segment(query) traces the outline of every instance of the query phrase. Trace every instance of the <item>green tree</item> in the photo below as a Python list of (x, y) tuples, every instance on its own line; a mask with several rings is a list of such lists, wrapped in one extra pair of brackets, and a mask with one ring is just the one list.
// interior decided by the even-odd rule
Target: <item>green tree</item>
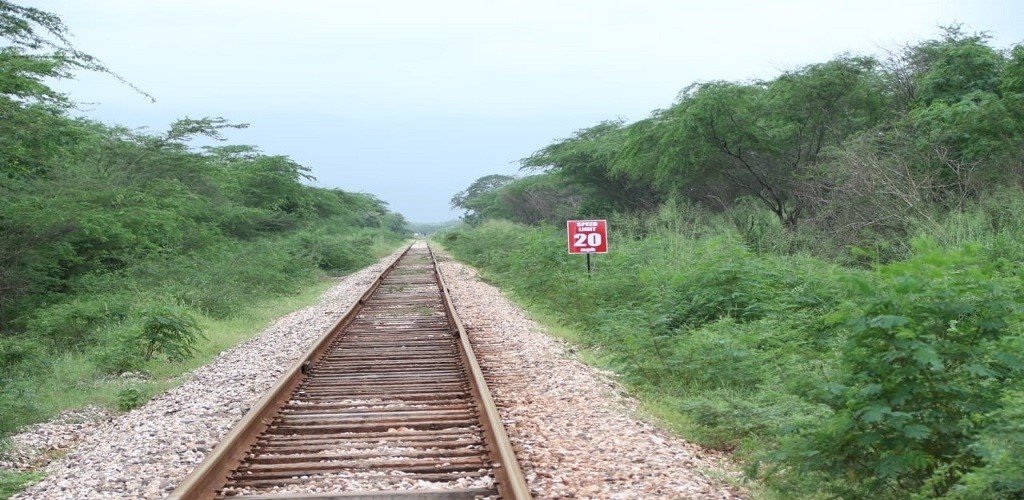
[(487, 219), (504, 219), (524, 224), (560, 223), (578, 213), (583, 197), (577, 193), (575, 187), (566, 185), (562, 178), (551, 173), (545, 173), (518, 178), (502, 175), (492, 175), (483, 177), (474, 182), (470, 187), (452, 197), (452, 207), (466, 210), (462, 220), (472, 225), (477, 225)]
[(626, 134), (622, 121), (606, 121), (592, 127), (577, 131), (572, 137), (554, 143), (520, 161), (525, 169), (542, 170), (552, 173), (582, 197), (581, 212), (587, 215), (598, 215), (619, 211), (651, 210), (662, 200), (663, 193), (657, 186), (614, 168), (626, 140)]
[(1015, 178), (1020, 171), (1019, 153), (1024, 145), (1024, 100), (1021, 57), (1024, 53), (1019, 45), (1004, 54), (989, 45), (990, 37), (985, 33), (967, 34), (959, 24), (943, 28), (941, 37), (904, 48), (897, 65), (902, 71), (904, 85), (912, 89), (906, 94), (911, 96), (905, 115), (897, 118), (889, 129), (880, 131), (880, 135), (907, 138), (907, 152), (920, 159), (910, 165), (912, 172), (934, 185), (932, 199), (960, 209), (966, 200), (976, 198), (984, 186)]
[(966, 34), (960, 24), (942, 28), (942, 35), (940, 39), (930, 40), (910, 48), (906, 57), (910, 60), (917, 86), (916, 97), (920, 103), (926, 106), (938, 101), (951, 104), (959, 101), (969, 94), (976, 92), (995, 93), (1000, 87), (1000, 75), (1003, 65), (1003, 56), (988, 43), (991, 38), (987, 33)]
[(35, 8), (20, 6), (4, 0), (0, 0), (0, 38), (6, 42), (0, 48), (0, 179), (42, 175), (50, 169), (49, 161), (52, 157), (65, 151), (64, 147), (76, 136), (61, 119), (72, 104), (65, 95), (52, 89), (46, 84), (45, 80), (71, 78), (77, 70), (92, 71), (107, 74), (145, 96), (152, 98), (109, 69), (98, 59), (77, 49), (70, 43), (68, 30), (58, 16)]
[(510, 221), (532, 225), (541, 223), (562, 224), (566, 220), (575, 216), (580, 212), (584, 197), (576, 192), (575, 186), (567, 186), (560, 177), (548, 173), (523, 177), (503, 187), (498, 194), (498, 201), (502, 206)]
[(1018, 44), (1011, 48), (1008, 54), (1007, 60), (1003, 70), (1002, 76), (999, 89), (1004, 96), (1015, 96), (1024, 95), (1024, 45)]
[(494, 174), (478, 178), (464, 190), (454, 195), (451, 200), (451, 206), (465, 211), (462, 219), (467, 223), (475, 225), (488, 218), (503, 217), (497, 202), (498, 191), (505, 186), (515, 181), (515, 176)]
[(810, 167), (817, 164), (826, 148), (839, 144), (854, 132), (876, 125), (883, 118), (886, 102), (874, 59), (859, 57), (842, 57), (826, 63), (813, 65), (785, 74), (772, 81), (747, 84), (716, 82), (692, 85), (683, 91), (675, 105), (632, 127), (617, 170), (628, 172), (636, 178), (671, 187), (674, 193), (706, 203), (712, 202), (729, 207), (738, 196), (758, 198), (785, 226), (794, 227), (807, 205), (799, 196), (799, 188)]

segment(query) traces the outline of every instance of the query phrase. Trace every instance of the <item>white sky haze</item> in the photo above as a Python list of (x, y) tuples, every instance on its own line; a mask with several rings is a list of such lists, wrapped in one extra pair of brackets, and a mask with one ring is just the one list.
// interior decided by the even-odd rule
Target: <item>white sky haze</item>
[(255, 145), (268, 154), (286, 155), (311, 168), (319, 186), (373, 193), (413, 222), (438, 222), (458, 217), (448, 204), (451, 197), (482, 175), (519, 173), (517, 161), (550, 143), (605, 119), (637, 120), (671, 104), (680, 90), (694, 81), (768, 79), (783, 71), (826, 61), (842, 53), (871, 54), (937, 36), (939, 26), (961, 21), (970, 31), (989, 31), (997, 49), (1024, 42), (1024, 3), (1018, 0), (706, 1), (477, 1), (151, 0), (13, 0), (59, 15), (71, 31), (77, 48), (101, 59), (108, 67), (156, 98), (155, 104), (106, 75), (87, 75), (54, 85), (81, 103), (82, 114), (109, 124), (164, 130), (175, 118), (219, 116), (251, 126), (228, 134), (230, 143)]

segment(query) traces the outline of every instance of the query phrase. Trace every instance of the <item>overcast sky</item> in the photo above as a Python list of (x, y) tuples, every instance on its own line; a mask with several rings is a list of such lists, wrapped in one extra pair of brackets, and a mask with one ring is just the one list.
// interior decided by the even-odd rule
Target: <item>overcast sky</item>
[(449, 208), (450, 197), (483, 175), (518, 173), (518, 160), (554, 141), (605, 119), (637, 120), (672, 104), (678, 92), (693, 81), (766, 79), (807, 64), (824, 62), (841, 53), (874, 54), (906, 43), (936, 37), (939, 25), (961, 22), (973, 31), (988, 31), (999, 49), (1024, 42), (1024, 3), (1020, 0), (799, 0), (607, 1), (369, 0), (365, 1), (259, 0), (13, 0), (58, 14), (70, 29), (77, 48), (100, 58), (108, 67), (156, 98), (155, 104), (109, 77), (88, 74), (56, 86), (81, 103), (84, 115), (107, 123), (162, 131), (177, 117), (221, 116), (251, 127), (229, 133), (230, 143), (255, 145), (268, 154), (286, 155), (311, 168), (319, 186), (372, 193), (413, 222), (441, 222), (459, 216)]

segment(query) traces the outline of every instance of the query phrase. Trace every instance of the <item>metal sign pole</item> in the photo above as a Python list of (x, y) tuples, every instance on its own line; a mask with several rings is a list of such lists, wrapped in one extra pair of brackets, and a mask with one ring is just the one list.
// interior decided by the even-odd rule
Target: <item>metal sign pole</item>
[(567, 220), (566, 225), (568, 241), (568, 253), (573, 254), (586, 253), (586, 266), (589, 278), (592, 274), (592, 253), (608, 253), (607, 220)]

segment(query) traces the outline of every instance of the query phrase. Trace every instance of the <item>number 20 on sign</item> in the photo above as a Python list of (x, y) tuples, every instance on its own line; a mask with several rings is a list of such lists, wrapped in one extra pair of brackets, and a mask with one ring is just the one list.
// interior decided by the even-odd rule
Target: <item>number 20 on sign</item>
[(573, 254), (608, 253), (607, 232), (607, 224), (606, 220), (567, 220), (568, 238), (568, 253)]

